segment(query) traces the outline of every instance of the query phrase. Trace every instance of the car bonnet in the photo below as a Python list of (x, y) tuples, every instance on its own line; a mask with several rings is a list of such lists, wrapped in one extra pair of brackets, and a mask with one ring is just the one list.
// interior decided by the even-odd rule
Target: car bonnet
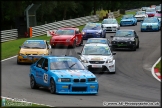
[(95, 75), (94, 74), (87, 70), (72, 70), (68, 69), (70, 70), (51, 70), (52, 73), (56, 75), (60, 78), (92, 78), (93, 77), (94, 79)]

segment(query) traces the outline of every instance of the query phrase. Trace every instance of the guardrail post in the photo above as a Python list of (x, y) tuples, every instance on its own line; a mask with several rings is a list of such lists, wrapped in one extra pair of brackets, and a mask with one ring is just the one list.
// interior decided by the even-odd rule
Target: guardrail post
[(29, 30), (29, 35), (31, 39), (32, 37), (32, 27), (30, 27)]

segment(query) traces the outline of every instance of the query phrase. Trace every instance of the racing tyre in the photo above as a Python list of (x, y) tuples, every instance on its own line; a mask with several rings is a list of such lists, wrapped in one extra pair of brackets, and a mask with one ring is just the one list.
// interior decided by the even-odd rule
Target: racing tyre
[(79, 45), (80, 47), (83, 43), (83, 39), (82, 39), (80, 44)]
[(139, 48), (139, 41), (138, 44), (136, 48)]
[(17, 64), (20, 65), (20, 63), (17, 59)]
[(134, 51), (136, 51), (136, 46), (135, 46), (131, 49)]
[(56, 92), (56, 85), (54, 80), (52, 78), (50, 81), (50, 92), (51, 94), (55, 94)]
[(30, 80), (30, 85), (32, 89), (36, 89), (39, 88), (36, 83), (35, 79), (33, 75), (31, 75)]
[(75, 40), (72, 46), (72, 48), (75, 48), (76, 46), (76, 42)]

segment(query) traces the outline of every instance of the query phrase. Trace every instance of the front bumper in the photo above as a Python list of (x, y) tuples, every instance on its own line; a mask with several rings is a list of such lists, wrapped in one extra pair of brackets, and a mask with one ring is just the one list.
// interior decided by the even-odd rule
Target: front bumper
[(112, 48), (118, 49), (119, 48), (132, 48), (136, 46), (136, 45), (135, 41), (130, 41), (124, 42), (126, 41), (119, 41), (121, 42), (117, 41), (112, 41), (111, 46), (112, 44)]
[(121, 20), (120, 25), (124, 26), (129, 25), (134, 25), (134, 22), (132, 21), (122, 21)]
[(115, 72), (115, 61), (114, 59), (112, 63), (106, 63), (106, 61), (88, 61), (88, 63), (84, 63), (82, 62), (84, 65), (85, 66), (89, 69), (87, 70), (91, 70), (89, 71), (93, 70), (92, 71), (98, 69), (100, 69), (105, 72)]
[(83, 35), (83, 39), (94, 38), (101, 38), (103, 36), (100, 34), (90, 33), (86, 33)]
[(35, 62), (42, 57), (42, 55), (33, 57), (32, 56), (28, 56), (24, 55), (22, 56), (18, 55), (17, 57), (17, 61), (20, 63), (34, 63)]
[(64, 41), (53, 41), (49, 43), (51, 44), (49, 45), (54, 46), (72, 46), (73, 45), (73, 41), (68, 42)]
[(105, 30), (107, 32), (116, 32), (118, 29), (119, 28), (113, 27), (106, 27)]
[(136, 17), (137, 21), (143, 21), (145, 17)]
[(98, 92), (99, 87), (98, 82), (95, 82), (91, 83), (85, 82), (79, 83), (81, 82), (75, 83), (67, 83), (63, 82), (61, 83), (56, 83), (56, 93), (61, 94), (97, 94)]
[(141, 26), (141, 31), (158, 31), (160, 29), (158, 27), (156, 28), (149, 27), (143, 28)]

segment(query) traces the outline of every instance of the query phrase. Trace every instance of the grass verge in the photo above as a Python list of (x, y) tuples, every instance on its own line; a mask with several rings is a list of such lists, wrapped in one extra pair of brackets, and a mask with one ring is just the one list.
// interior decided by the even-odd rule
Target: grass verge
[(161, 73), (161, 59), (159, 62), (155, 67), (156, 68), (158, 68), (160, 73)]
[[(22, 45), (25, 40), (30, 39), (28, 38), (22, 38), (20, 39), (14, 40), (7, 42), (1, 43), (1, 60), (2, 60), (9, 57), (17, 55), (17, 54), (19, 50), (19, 46)], [(49, 42), (50, 38), (51, 37), (47, 37), (47, 35), (42, 35), (42, 36), (30, 38), (33, 39), (41, 39), (48, 40)], [(126, 12), (126, 14), (135, 14), (135, 11), (131, 12)], [(120, 22), (122, 15), (120, 17), (116, 18), (118, 22)], [(79, 29), (82, 30), (85, 25), (81, 25), (83, 26), (79, 26)], [(99, 21), (97, 22), (100, 23), (103, 21), (101, 20)]]
[(2, 101), (2, 107), (10, 107), (8, 108), (13, 107), (48, 107), (50, 106), (42, 105), (34, 104), (29, 102), (15, 101), (17, 100), (11, 99), (7, 99), (3, 98)]

